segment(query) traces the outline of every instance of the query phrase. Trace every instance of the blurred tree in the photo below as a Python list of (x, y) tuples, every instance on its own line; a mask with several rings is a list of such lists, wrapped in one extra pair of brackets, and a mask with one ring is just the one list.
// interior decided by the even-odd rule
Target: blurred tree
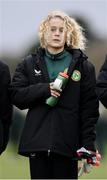
[(19, 110), (16, 108), (14, 108), (13, 117), (12, 121), (12, 125), (10, 133), (10, 141), (14, 144), (12, 145), (16, 145), (14, 146), (18, 145), (21, 134), (24, 124), (24, 118), (25, 120), (24, 116), (25, 118), (24, 114), (21, 113), (20, 110)]
[(101, 118), (100, 116), (99, 121), (97, 127), (97, 144), (99, 152), (104, 156), (101, 158), (104, 158), (107, 153), (106, 151), (105, 153), (105, 146), (107, 149), (107, 118), (103, 118), (105, 117)]

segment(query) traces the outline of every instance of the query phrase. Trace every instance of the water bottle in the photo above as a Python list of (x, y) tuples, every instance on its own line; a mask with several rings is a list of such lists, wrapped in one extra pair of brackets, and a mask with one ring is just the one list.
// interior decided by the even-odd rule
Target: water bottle
[[(57, 90), (55, 91), (60, 91), (62, 88), (62, 92), (65, 87), (68, 81), (69, 76), (68, 76), (66, 72), (60, 72), (55, 80), (53, 84), (53, 89)], [(56, 97), (52, 96), (50, 97), (46, 100), (46, 104), (48, 104), (48, 105), (53, 107), (54, 106), (56, 105), (59, 99), (59, 97)]]

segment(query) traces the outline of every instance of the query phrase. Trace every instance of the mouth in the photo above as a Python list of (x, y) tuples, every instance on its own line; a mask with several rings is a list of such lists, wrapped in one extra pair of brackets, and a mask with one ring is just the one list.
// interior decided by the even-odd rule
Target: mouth
[(54, 42), (60, 42), (60, 40), (58, 39), (53, 39)]

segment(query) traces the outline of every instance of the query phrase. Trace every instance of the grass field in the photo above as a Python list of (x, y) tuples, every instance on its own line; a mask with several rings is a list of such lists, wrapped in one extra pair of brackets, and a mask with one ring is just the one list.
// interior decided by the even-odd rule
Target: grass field
[[(28, 158), (21, 156), (17, 154), (17, 150), (13, 150), (13, 147), (9, 144), (7, 149), (2, 155), (0, 158), (0, 179), (30, 179), (29, 169), (29, 165)], [(107, 154), (105, 159), (102, 159), (100, 167), (94, 167), (92, 171), (88, 174), (84, 174), (80, 179), (107, 179)]]

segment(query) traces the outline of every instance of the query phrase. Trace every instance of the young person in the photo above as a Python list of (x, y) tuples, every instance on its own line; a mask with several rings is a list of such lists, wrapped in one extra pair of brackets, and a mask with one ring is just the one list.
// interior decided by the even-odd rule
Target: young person
[[(32, 179), (43, 178), (48, 178), (53, 179), (64, 178), (77, 179), (78, 175), (78, 164), (75, 158), (76, 152), (79, 148), (83, 147), (91, 151), (95, 151), (95, 141), (96, 137), (95, 128), (99, 115), (98, 110), (98, 102), (95, 90), (95, 85), (96, 83), (94, 66), (89, 62), (87, 57), (83, 52), (86, 40), (83, 34), (83, 29), (73, 18), (62, 12), (58, 11), (53, 11), (41, 22), (39, 31), (40, 43), (40, 48), (34, 53), (25, 58), (17, 67), (11, 85), (11, 95), (13, 104), (22, 109), (29, 109), (26, 118), (26, 120), (19, 147), (19, 152), (21, 155), (28, 156), (30, 161), (30, 171)], [(59, 73), (64, 71), (67, 73), (68, 81), (64, 89), (57, 90), (54, 86), (54, 82)], [(48, 97), (53, 97), (58, 98), (57, 104), (54, 106), (50, 106), (47, 102)]]
[(99, 73), (97, 81), (97, 92), (99, 99), (105, 107), (106, 109), (107, 107), (107, 55), (106, 55), (104, 64), (102, 66)]
[(9, 131), (11, 123), (12, 115), (12, 106), (9, 93), (9, 87), (11, 79), (9, 70), (8, 66), (1, 61), (0, 62), (0, 154), (2, 154), (2, 153), (6, 148), (9, 138)]

